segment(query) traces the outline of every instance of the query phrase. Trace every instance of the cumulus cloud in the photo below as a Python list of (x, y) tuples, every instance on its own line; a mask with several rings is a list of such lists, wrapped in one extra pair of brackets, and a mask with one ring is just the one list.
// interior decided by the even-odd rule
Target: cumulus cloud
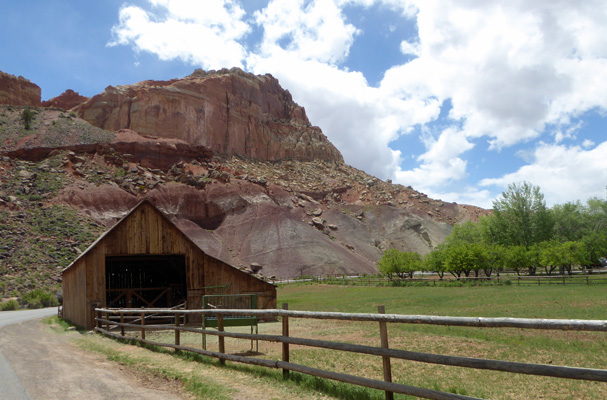
[(607, 179), (607, 142), (604, 142), (593, 148), (585, 149), (579, 146), (570, 146), (554, 144), (541, 144), (534, 152), (532, 162), (516, 171), (499, 178), (484, 179), (479, 184), (484, 187), (495, 186), (505, 189), (509, 183), (527, 181), (540, 187), (549, 205), (557, 204), (582, 198), (597, 197), (603, 198), (605, 194), (605, 183)]
[[(580, 125), (570, 123), (573, 118), (594, 109), (607, 109), (607, 42), (607, 5), (599, 0), (581, 4), (564, 1), (537, 2), (515, 1), (460, 2), (430, 2), (416, 0), (419, 43), (403, 43), (401, 51), (419, 56), (407, 64), (395, 66), (386, 72), (382, 85), (397, 94), (411, 98), (450, 100), (453, 106), (449, 116), (468, 138), (484, 138), (495, 151), (546, 135), (548, 126), (558, 128), (552, 134), (556, 143), (575, 138)], [(422, 165), (409, 171), (401, 171), (396, 174), (399, 181), (419, 183), (428, 182), (429, 191), (440, 191), (439, 185), (451, 179), (463, 179), (465, 164), (461, 158), (451, 158), (451, 165), (427, 152), (420, 160)], [(542, 178), (558, 180), (558, 174), (542, 174), (555, 159), (546, 156), (548, 151), (563, 148), (542, 146), (536, 153), (536, 163), (491, 182), (504, 184), (527, 178), (526, 171), (535, 171), (536, 183)], [(597, 176), (597, 164), (566, 163), (578, 174), (587, 173), (588, 186)], [(554, 184), (548, 182), (544, 185), (559, 199), (564, 199), (563, 193), (553, 190)], [(569, 155), (581, 155), (578, 148), (569, 148)], [(569, 191), (568, 195), (583, 195), (587, 192)], [(453, 193), (443, 193), (447, 197), (459, 197)], [(440, 170), (452, 166), (451, 173)]]
[(123, 6), (119, 12), (119, 23), (112, 28), (113, 40), (107, 45), (131, 45), (136, 52), (145, 51), (156, 55), (162, 60), (180, 59), (185, 62), (197, 65), (207, 69), (217, 69), (227, 66), (243, 66), (242, 62), (248, 52), (239, 42), (250, 30), (249, 25), (243, 21), (245, 14), (243, 9), (236, 3), (230, 0), (207, 0), (203, 2), (195, 0), (150, 0), (152, 10), (145, 10), (136, 6)]
[(352, 25), (346, 23), (341, 8), (332, 0), (321, 0), (310, 2), (302, 0), (273, 0), (262, 10), (255, 12), (256, 23), (263, 27), (264, 32), (261, 47), (261, 53), (269, 56), (282, 50), (288, 51), (291, 55), (300, 60), (312, 60), (332, 64), (337, 64), (345, 59), (354, 40), (354, 35), (360, 31)]
[(474, 147), (473, 144), (468, 141), (463, 131), (458, 131), (452, 128), (449, 128), (442, 132), (438, 139), (428, 138), (425, 140), (426, 152), (417, 158), (421, 162), (420, 166), (408, 171), (397, 171), (396, 176), (397, 180), (420, 190), (428, 192), (434, 192), (433, 188), (440, 187), (451, 181), (464, 179), (466, 172), (467, 162), (458, 156)]

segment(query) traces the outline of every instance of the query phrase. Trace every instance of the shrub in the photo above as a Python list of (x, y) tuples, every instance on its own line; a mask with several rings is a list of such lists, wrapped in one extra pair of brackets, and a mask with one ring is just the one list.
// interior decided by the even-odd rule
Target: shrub
[(33, 111), (28, 108), (27, 108), (23, 110), (22, 115), (22, 119), (26, 130), (30, 130), (31, 128), (31, 123), (35, 115)]
[(10, 300), (1, 304), (0, 306), (0, 310), (3, 311), (16, 310), (19, 308), (19, 304), (16, 300), (12, 299), (13, 300)]
[(59, 305), (59, 303), (56, 297), (53, 293), (44, 291), (41, 289), (36, 289), (24, 295), (21, 299), (21, 303), (31, 309), (46, 307), (51, 307)]

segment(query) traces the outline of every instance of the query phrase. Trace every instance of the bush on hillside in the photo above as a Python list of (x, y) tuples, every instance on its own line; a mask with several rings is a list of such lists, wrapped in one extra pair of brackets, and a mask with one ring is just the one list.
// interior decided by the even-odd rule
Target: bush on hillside
[(57, 306), (59, 305), (58, 299), (52, 292), (48, 292), (41, 289), (36, 289), (24, 295), (21, 299), (21, 304), (27, 306), (27, 308), (32, 309)]
[(6, 302), (0, 304), (0, 311), (4, 311), (17, 310), (19, 307), (19, 303), (15, 300), (13, 299)]

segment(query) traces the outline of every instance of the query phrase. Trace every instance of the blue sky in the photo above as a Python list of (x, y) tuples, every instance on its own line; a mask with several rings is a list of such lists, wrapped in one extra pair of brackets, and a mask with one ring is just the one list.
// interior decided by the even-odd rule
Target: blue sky
[(16, 1), (0, 0), (0, 70), (25, 77), (42, 87), (42, 99), (52, 98), (69, 88), (91, 97), (109, 85), (131, 84), (145, 79), (168, 79), (186, 76), (196, 68), (211, 69), (238, 66), (252, 73), (274, 75), (343, 154), (348, 163), (375, 176), (415, 188), (435, 198), (489, 208), (509, 183), (527, 181), (540, 187), (549, 205), (607, 195), (607, 4), (603, 1), (535, 0), (432, 1), (426, 0), (183, 0)]

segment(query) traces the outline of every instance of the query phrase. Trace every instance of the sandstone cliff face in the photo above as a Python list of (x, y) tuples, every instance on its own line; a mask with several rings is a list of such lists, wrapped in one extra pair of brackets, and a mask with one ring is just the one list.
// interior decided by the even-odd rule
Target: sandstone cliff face
[(41, 101), (41, 90), (39, 86), (22, 77), (17, 77), (0, 71), (0, 104), (19, 106), (39, 106)]
[(108, 130), (130, 129), (144, 135), (180, 139), (194, 145), (206, 147), (215, 153), (231, 155), (236, 154), (259, 160), (274, 161), (289, 159), (304, 161), (314, 160), (343, 161), (341, 154), (328, 140), (318, 127), (311, 126), (303, 108), (294, 103), (289, 92), (281, 88), (277, 80), (270, 75), (256, 76), (236, 69), (208, 73), (198, 70), (186, 78), (167, 81), (145, 81), (134, 85), (109, 87), (103, 92), (75, 108), (81, 117), (95, 126)]
[(41, 105), (43, 107), (57, 107), (66, 110), (73, 108), (82, 103), (88, 100), (89, 98), (81, 95), (77, 92), (70, 89), (68, 89), (60, 95), (56, 97), (42, 102)]

